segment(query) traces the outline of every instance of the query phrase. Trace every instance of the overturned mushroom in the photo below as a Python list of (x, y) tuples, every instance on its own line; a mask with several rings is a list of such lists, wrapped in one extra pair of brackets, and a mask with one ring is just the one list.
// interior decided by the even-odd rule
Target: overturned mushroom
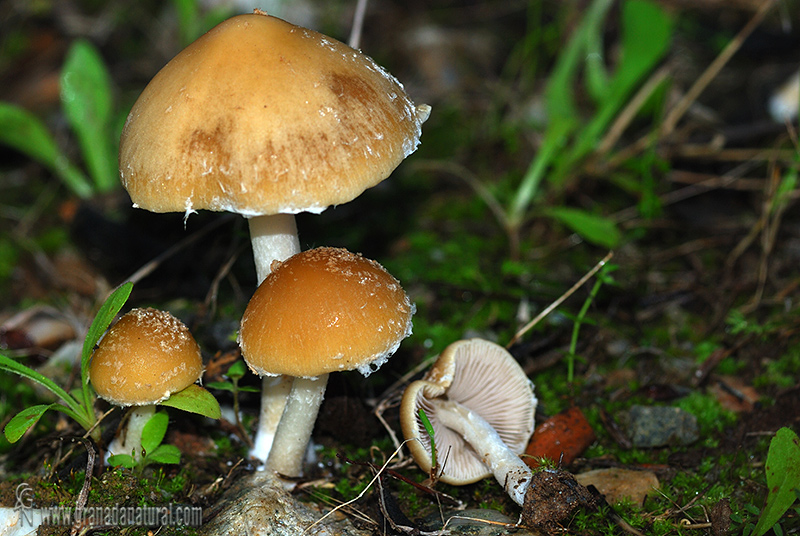
[(423, 379), (410, 383), (404, 394), (400, 411), (401, 424), (405, 438), (414, 440), (407, 443), (414, 459), (423, 470), (430, 471), (432, 467), (431, 441), (418, 415), (421, 408), (434, 428), (434, 443), (443, 466), (439, 478), (443, 482), (458, 485), (472, 483), (492, 474), (515, 502), (522, 505), (531, 475), (530, 469), (520, 458), (534, 429), (534, 416), (537, 403), (532, 384), (513, 357), (502, 346), (480, 339), (456, 341), (445, 349)]
[(398, 348), (402, 340), (411, 333), (411, 319), (414, 309), (399, 282), (377, 263), (343, 249), (317, 248), (297, 254), (276, 266), (253, 295), (242, 318), (239, 339), (243, 356), (249, 367), (260, 376), (285, 375), (295, 377), (267, 462), (267, 468), (288, 476), (300, 476), (303, 458), (326, 386), (328, 373), (356, 369), (366, 376), (382, 365)]

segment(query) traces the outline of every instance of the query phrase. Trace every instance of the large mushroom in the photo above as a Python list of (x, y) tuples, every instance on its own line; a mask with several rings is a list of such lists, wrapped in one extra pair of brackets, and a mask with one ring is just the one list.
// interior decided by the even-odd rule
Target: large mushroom
[(414, 106), (399, 82), (367, 56), (338, 41), (311, 30), (299, 27), (257, 10), (254, 14), (239, 15), (224, 21), (184, 49), (158, 72), (137, 99), (126, 121), (120, 141), (120, 177), (135, 206), (155, 212), (191, 212), (201, 209), (236, 212), (248, 218), (259, 284), (268, 275), (273, 260), (282, 260), (300, 251), (294, 214), (301, 212), (320, 213), (329, 206), (348, 202), (383, 180), (418, 146), (422, 125), (431, 110), (427, 105)]
[(182, 390), (199, 380), (203, 372), (201, 353), (196, 341), (184, 324), (168, 312), (150, 308), (136, 308), (125, 314), (105, 334), (92, 355), (89, 371), (90, 380), (94, 389), (99, 396), (112, 404), (123, 407), (133, 406), (129, 413), (126, 428), (108, 447), (109, 454), (132, 454), (137, 462), (141, 457), (141, 440), (144, 426), (155, 413), (155, 405), (169, 398), (171, 394)]
[[(294, 214), (301, 212), (321, 213), (326, 207), (347, 202), (383, 180), (418, 146), (422, 124), (431, 112), (428, 105), (414, 105), (399, 82), (367, 56), (328, 36), (294, 25), (257, 10), (252, 14), (240, 15), (224, 21), (184, 49), (156, 74), (133, 106), (120, 137), (120, 177), (135, 206), (155, 212), (183, 212), (187, 215), (199, 209), (236, 212), (248, 218), (258, 284), (266, 277), (274, 260), (283, 260), (301, 251)], [(261, 421), (277, 423), (290, 383), (284, 379), (271, 379), (263, 382)], [(254, 450), (265, 454), (270, 448), (274, 429), (261, 426)]]
[(267, 468), (288, 476), (299, 476), (302, 472), (302, 463), (330, 372), (356, 369), (366, 376), (382, 365), (398, 348), (402, 340), (411, 333), (414, 308), (399, 282), (378, 263), (343, 249), (322, 247), (299, 253), (276, 265), (252, 297), (242, 318), (239, 340), (243, 356), (251, 369), (260, 376), (285, 375), (295, 378), (266, 463)]
[(423, 379), (411, 383), (404, 393), (400, 410), (401, 426), (412, 456), (426, 473), (432, 469), (432, 442), (418, 413), (421, 408), (433, 427), (441, 482), (457, 485), (469, 484), (493, 474), (514, 501), (522, 506), (531, 475), (530, 469), (520, 458), (534, 429), (535, 410), (537, 403), (532, 384), (514, 358), (502, 346), (479, 338), (454, 342), (445, 349)]

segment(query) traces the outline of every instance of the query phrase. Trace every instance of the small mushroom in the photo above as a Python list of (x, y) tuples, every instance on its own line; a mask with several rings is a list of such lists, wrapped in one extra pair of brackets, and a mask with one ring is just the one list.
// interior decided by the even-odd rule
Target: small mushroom
[[(239, 336), (243, 357), (252, 371), (260, 376), (284, 375), (295, 377), (265, 467), (288, 476), (300, 476), (302, 463), (330, 372), (356, 369), (366, 376), (379, 368), (398, 348), (402, 340), (411, 333), (414, 308), (399, 282), (378, 263), (343, 249), (322, 247), (299, 253), (276, 265), (252, 297), (243, 316)], [(264, 453), (253, 452), (260, 459)]]
[(400, 409), (401, 426), (410, 450), (417, 464), (428, 473), (432, 468), (431, 440), (417, 412), (422, 409), (432, 425), (441, 473), (439, 481), (456, 485), (472, 483), (492, 474), (515, 502), (522, 506), (532, 471), (520, 458), (534, 429), (534, 416), (537, 403), (532, 384), (514, 358), (502, 346), (480, 339), (456, 341), (445, 349), (423, 379), (411, 383), (404, 393)]
[(128, 416), (127, 425), (120, 436), (109, 445), (109, 454), (132, 454), (137, 462), (141, 457), (141, 440), (143, 427), (155, 412), (155, 405), (169, 398), (171, 394), (182, 390), (199, 380), (203, 371), (202, 360), (199, 347), (187, 327), (170, 313), (150, 308), (136, 308), (124, 315), (107, 332), (99, 343), (92, 356), (89, 371), (90, 380), (94, 389), (99, 396), (112, 404), (123, 407), (133, 406)]

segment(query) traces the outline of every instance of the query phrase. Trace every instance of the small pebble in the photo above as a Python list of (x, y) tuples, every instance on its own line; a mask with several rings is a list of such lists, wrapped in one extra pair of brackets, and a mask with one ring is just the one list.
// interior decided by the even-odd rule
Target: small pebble
[(628, 434), (634, 446), (643, 448), (658, 447), (669, 445), (686, 445), (690, 444), (698, 439), (698, 426), (695, 416), (677, 407), (663, 406), (641, 406), (637, 405), (631, 407), (626, 416)]

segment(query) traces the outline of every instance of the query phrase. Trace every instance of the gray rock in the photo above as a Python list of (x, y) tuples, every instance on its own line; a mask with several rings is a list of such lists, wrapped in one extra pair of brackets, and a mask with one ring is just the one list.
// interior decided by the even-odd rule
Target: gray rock
[(688, 445), (698, 439), (698, 428), (695, 416), (677, 407), (663, 406), (637, 406), (631, 407), (626, 416), (628, 434), (634, 446), (646, 448), (670, 445)]
[(279, 480), (269, 473), (265, 471), (255, 473), (242, 479), (226, 492), (218, 503), (207, 512), (213, 517), (198, 530), (198, 535), (207, 536), (371, 536), (372, 532), (359, 530), (352, 526), (348, 518), (335, 513), (319, 521), (325, 513), (315, 510), (313, 506), (298, 501), (285, 490)]

